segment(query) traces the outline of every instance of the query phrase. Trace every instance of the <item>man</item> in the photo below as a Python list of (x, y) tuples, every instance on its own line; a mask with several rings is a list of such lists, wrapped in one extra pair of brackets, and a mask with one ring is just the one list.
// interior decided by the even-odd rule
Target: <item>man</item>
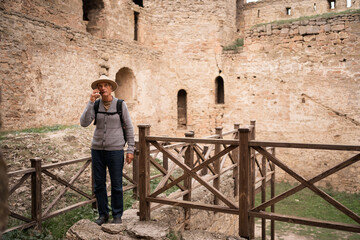
[[(122, 222), (121, 218), (123, 213), (123, 197), (122, 174), (124, 162), (124, 151), (125, 139), (128, 141), (128, 147), (126, 157), (126, 163), (131, 163), (134, 157), (134, 131), (130, 116), (125, 102), (121, 102), (121, 115), (117, 111), (117, 103), (118, 99), (112, 96), (112, 92), (118, 88), (116, 82), (103, 75), (91, 84), (93, 90), (90, 96), (90, 100), (87, 105), (80, 119), (80, 125), (87, 128), (95, 119), (96, 125), (91, 146), (91, 152), (95, 194), (98, 206), (99, 218), (95, 221), (99, 226), (107, 222), (109, 218), (109, 212), (106, 185), (106, 168), (108, 168), (111, 181), (111, 206), (113, 219), (112, 223), (118, 224)], [(99, 101), (97, 114), (96, 115), (94, 107), (96, 100)]]

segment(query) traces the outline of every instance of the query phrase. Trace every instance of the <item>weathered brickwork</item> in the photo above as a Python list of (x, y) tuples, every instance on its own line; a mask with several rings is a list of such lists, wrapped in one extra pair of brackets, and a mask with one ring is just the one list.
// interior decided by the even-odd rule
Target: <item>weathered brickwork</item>
[[(155, 0), (143, 1), (142, 8), (129, 0), (79, 0), (53, 1), (7, 0), (0, 3), (0, 29), (1, 39), (0, 74), (2, 102), (1, 106), (3, 129), (8, 130), (59, 124), (77, 124), (90, 93), (90, 83), (101, 74), (105, 74), (117, 80), (121, 87), (114, 95), (125, 99), (130, 109), (134, 124), (149, 123), (153, 134), (184, 136), (185, 131), (194, 130), (197, 137), (213, 134), (216, 126), (232, 129), (234, 123), (248, 124), (250, 120), (257, 120), (257, 140), (347, 144), (360, 144), (360, 126), (359, 87), (360, 73), (360, 34), (359, 12), (315, 18), (282, 24), (265, 24), (274, 21), (359, 8), (359, 0), (353, 0), (350, 8), (346, 8), (346, 1), (336, 1), (336, 9), (329, 10), (328, 1), (274, 1), (266, 0), (246, 4), (242, 1), (223, 0), (211, 1), (187, 0), (165, 1)], [(291, 166), (296, 166), (309, 177), (346, 158), (321, 152), (309, 158), (307, 153), (281, 150), (277, 152)], [(360, 166), (355, 164), (347, 173), (342, 172), (320, 183), (324, 185), (337, 181), (339, 189), (353, 192), (360, 191), (360, 183), (357, 176)], [(186, 91), (187, 109), (187, 127), (178, 129), (178, 93), (181, 89)], [(216, 86), (215, 79), (220, 76), (224, 79), (224, 104), (216, 104)], [(235, 51), (223, 51), (223, 47), (230, 45), (236, 38), (244, 38), (244, 46)], [(352, 174), (346, 183), (341, 180), (345, 174)], [(289, 5), (292, 15), (287, 16), (284, 8)], [(292, 180), (284, 174), (278, 174), (279, 179)], [(317, 7), (316, 14), (312, 12), (315, 2)]]

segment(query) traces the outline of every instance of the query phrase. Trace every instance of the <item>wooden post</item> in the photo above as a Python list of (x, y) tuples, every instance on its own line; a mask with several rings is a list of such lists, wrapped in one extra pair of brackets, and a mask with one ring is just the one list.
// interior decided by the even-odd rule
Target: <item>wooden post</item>
[[(192, 169), (193, 168), (194, 158), (194, 150), (192, 145), (190, 144), (187, 149), (185, 153), (185, 159), (184, 161), (186, 165)], [(191, 201), (192, 177), (191, 179), (191, 176), (187, 176), (184, 180), (184, 186), (188, 191), (188, 193), (183, 196), (183, 200), (186, 201)], [(185, 224), (184, 226), (185, 230), (189, 230), (190, 228), (190, 219), (191, 209), (186, 207), (184, 208), (185, 220)], [(189, 133), (185, 133), (185, 137), (194, 138), (194, 132), (187, 132)]]
[[(218, 190), (220, 189), (220, 163), (221, 165), (220, 159), (216, 159), (218, 160), (214, 161), (214, 166), (215, 174), (219, 175), (214, 179), (213, 184), (214, 188)], [(216, 133), (218, 136), (219, 134), (218, 139), (222, 139), (223, 138), (222, 133), (222, 127), (216, 127)], [(221, 144), (215, 144), (215, 155), (219, 153), (221, 150)], [(219, 205), (219, 201), (218, 197), (214, 196), (214, 203), (215, 205)]]
[[(168, 157), (163, 155), (163, 165), (164, 169), (168, 170)], [(169, 145), (169, 142), (167, 142), (163, 144), (164, 146)]]
[[(238, 170), (238, 165), (233, 169), (234, 187), (234, 197), (238, 196), (238, 185), (239, 181)], [(232, 157), (235, 164), (239, 164), (238, 163), (239, 148), (237, 148), (232, 151)], [(235, 139), (239, 139), (238, 128), (239, 130), (240, 124), (234, 124), (234, 128), (236, 131), (234, 138)]]
[[(205, 167), (203, 168), (202, 168), (201, 172), (201, 176), (203, 176), (207, 174), (208, 173), (208, 169), (209, 168)], [(204, 157), (208, 151), (209, 147), (208, 146), (204, 146), (203, 152), (202, 153)]]
[[(274, 198), (275, 196), (275, 165), (272, 161), (271, 163), (273, 174), (271, 176), (271, 198)], [(275, 240), (275, 221), (273, 220), (271, 220), (271, 240)], [(272, 205), (271, 206), (271, 212), (275, 213), (275, 204), (274, 204)], [(275, 156), (275, 148), (272, 148), (272, 155)]]
[[(262, 156), (262, 172), (263, 178), (261, 188), (261, 201), (263, 204), (266, 200), (266, 179), (267, 171), (266, 164), (266, 160), (265, 156)], [(266, 240), (266, 219), (262, 218), (262, 240)]]
[[(92, 195), (92, 199), (96, 199), (94, 185), (94, 179), (93, 168), (93, 164), (91, 164), (91, 183)], [(92, 208), (95, 209), (97, 209), (97, 201), (94, 201), (92, 204)], [(91, 160), (92, 162), (92, 159)]]
[(41, 175), (41, 159), (35, 158), (37, 159), (31, 159), (31, 167), (35, 169), (35, 172), (32, 173), (31, 178), (31, 195), (32, 209), (31, 207), (32, 215), (32, 220), (36, 220), (36, 224), (35, 228), (41, 231), (42, 227), (41, 222), (42, 224), (42, 206), (41, 185), (41, 180), (42, 182)]
[(150, 193), (150, 167), (148, 159), (149, 154), (150, 150), (150, 145), (146, 140), (146, 136), (150, 135), (150, 125), (138, 125), (139, 131), (139, 182), (138, 186), (139, 190), (139, 197), (140, 203), (139, 207), (140, 215), (140, 221), (146, 221), (150, 220), (150, 202), (146, 200)]
[(139, 163), (139, 143), (137, 140), (135, 143), (134, 156), (133, 163), (133, 181), (135, 182), (136, 186), (133, 190), (133, 198), (135, 199), (139, 199)]
[[(250, 209), (254, 207), (255, 205), (255, 150), (251, 149), (250, 154), (252, 157), (250, 161), (250, 179), (251, 179), (249, 188), (250, 204)], [(250, 217), (250, 239), (256, 238), (255, 237), (255, 222), (254, 217)], [(256, 132), (256, 128), (255, 126), (256, 122), (255, 120), (251, 120), (250, 123), (252, 127), (252, 130), (250, 136), (250, 140), (255, 140)]]
[(249, 129), (245, 128), (241, 128), (237, 131), (239, 131), (239, 160), (238, 164), (239, 168), (239, 236), (250, 240), (249, 214), (248, 213), (250, 204), (249, 187), (251, 181), (250, 176), (250, 151), (248, 143), (249, 141)]

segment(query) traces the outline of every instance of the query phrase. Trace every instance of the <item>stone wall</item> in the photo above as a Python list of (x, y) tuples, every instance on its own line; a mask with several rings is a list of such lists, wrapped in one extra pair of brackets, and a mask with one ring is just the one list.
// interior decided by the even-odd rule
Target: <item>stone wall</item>
[[(59, 124), (78, 124), (80, 116), (89, 98), (91, 82), (104, 72), (113, 79), (120, 73), (133, 73), (130, 82), (133, 94), (116, 93), (117, 97), (124, 98), (129, 106), (134, 125), (145, 123), (151, 124), (151, 134), (183, 136), (184, 132), (194, 130), (197, 137), (214, 133), (215, 127), (223, 126), (225, 130), (232, 129), (234, 123), (248, 124), (250, 120), (257, 120), (257, 138), (263, 140), (347, 144), (359, 144), (359, 82), (359, 13), (289, 23), (284, 25), (268, 24), (237, 33), (236, 21), (241, 4), (229, 0), (219, 1), (207, 1), (189, 0), (187, 5), (180, 1), (144, 1), (144, 8), (129, 1), (101, 0), (104, 6), (90, 22), (83, 21), (82, 1), (76, 0), (66, 2), (74, 8), (67, 11), (58, 10), (63, 5), (61, 1), (48, 2), (19, 0), (16, 5), (11, 1), (2, 1), (0, 8), (1, 60), (0, 77), (3, 101), (1, 107), (3, 127), (8, 130)], [(178, 130), (177, 101), (178, 92), (183, 89), (187, 94), (187, 128)], [(243, 17), (250, 25), (257, 22), (250, 17), (255, 6), (283, 8), (285, 2), (260, 1), (244, 7)], [(307, 166), (319, 171), (334, 158), (325, 153), (317, 156), (321, 161), (311, 161), (300, 164), (300, 170), (306, 170)], [(216, 80), (220, 75), (224, 81), (225, 104), (215, 104)], [(236, 52), (222, 52), (222, 47), (231, 44), (233, 40), (243, 35), (246, 44)], [(139, 13), (139, 39), (134, 41), (134, 11)], [(354, 176), (343, 190), (359, 191), (359, 183)], [(297, 164), (296, 158), (303, 153), (278, 151), (294, 158), (290, 164)], [(88, 26), (101, 17), (97, 32)], [(352, 171), (360, 172), (357, 164)], [(305, 6), (308, 1), (300, 1)], [(268, 17), (269, 22), (276, 19)], [(355, 0), (353, 6), (358, 6)], [(128, 90), (126, 83), (124, 89)]]
[[(355, 14), (293, 22), (288, 24), (269, 24), (248, 30), (246, 34), (244, 48), (237, 54), (224, 54), (221, 65), (227, 66), (224, 70), (224, 78), (228, 89), (232, 89), (227, 95), (227, 102), (232, 102), (238, 94), (243, 93), (236, 100), (236, 104), (228, 108), (237, 109), (236, 114), (244, 119), (257, 119), (257, 139), (261, 140), (318, 143), (349, 144), (359, 145), (360, 121), (360, 109), (359, 105), (360, 93), (359, 83), (360, 71), (360, 47), (359, 43), (360, 31), (360, 14)], [(329, 155), (329, 151), (312, 151), (296, 150), (292, 151), (279, 149), (278, 154), (288, 164), (306, 177), (313, 176), (342, 161), (355, 153), (334, 153)], [(359, 183), (357, 174), (360, 170), (360, 166), (357, 162), (352, 168), (340, 172), (320, 183), (324, 186), (336, 182), (341, 179), (348, 179), (338, 186), (341, 190), (352, 191), (359, 191)], [(294, 180), (287, 175), (278, 174), (277, 179)]]
[[(351, 9), (360, 9), (360, 0), (352, 0), (350, 8), (347, 5), (347, 0), (336, 0), (335, 8), (331, 10), (330, 5), (328, 0), (304, 0), (300, 1), (296, 0), (259, 0), (261, 1), (245, 3), (241, 5), (242, 11), (237, 11), (240, 16), (242, 21), (239, 20), (238, 24), (238, 28), (243, 31), (257, 24), (265, 23), (282, 20), (287, 20), (307, 16), (312, 16), (327, 13), (339, 12), (344, 11)], [(291, 8), (289, 16), (287, 12), (287, 8)]]

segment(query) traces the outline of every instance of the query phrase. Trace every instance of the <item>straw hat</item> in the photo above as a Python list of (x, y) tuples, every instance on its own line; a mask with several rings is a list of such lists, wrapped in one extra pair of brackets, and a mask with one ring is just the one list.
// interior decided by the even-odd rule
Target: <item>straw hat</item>
[(102, 75), (98, 78), (100, 79), (95, 80), (91, 85), (92, 90), (93, 89), (96, 89), (98, 84), (104, 82), (105, 82), (111, 85), (112, 87), (112, 91), (115, 91), (116, 90), (118, 86), (116, 82), (113, 80), (109, 78), (105, 75)]

